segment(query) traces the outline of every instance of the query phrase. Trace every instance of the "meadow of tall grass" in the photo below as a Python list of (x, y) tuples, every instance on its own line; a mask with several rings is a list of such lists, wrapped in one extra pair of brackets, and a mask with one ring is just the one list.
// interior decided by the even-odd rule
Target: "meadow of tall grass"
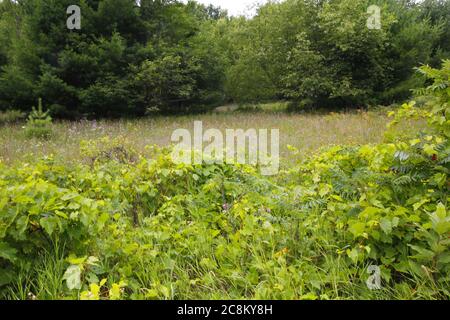
[[(12, 163), (18, 161), (30, 161), (37, 158), (51, 155), (57, 160), (65, 162), (77, 162), (81, 160), (79, 148), (80, 142), (84, 140), (93, 140), (107, 136), (112, 138), (119, 136), (126, 138), (134, 149), (145, 154), (145, 147), (149, 145), (167, 146), (171, 144), (171, 136), (173, 131), (181, 127), (193, 131), (194, 121), (201, 120), (205, 129), (214, 128), (224, 131), (228, 129), (280, 129), (280, 157), (285, 160), (282, 164), (287, 165), (324, 147), (335, 145), (356, 145), (381, 142), (386, 139), (386, 126), (389, 121), (386, 111), (355, 111), (336, 113), (307, 113), (301, 114), (281, 112), (277, 103), (274, 108), (269, 104), (251, 112), (231, 112), (176, 116), (169, 117), (161, 116), (155, 116), (138, 119), (63, 121), (54, 121), (52, 136), (46, 140), (28, 138), (24, 133), (24, 123), (11, 123), (0, 125), (0, 159), (6, 163)], [(422, 126), (421, 122), (405, 122), (397, 128), (404, 133), (415, 134)], [(291, 152), (293, 148), (298, 150), (295, 155)], [(272, 107), (276, 112), (269, 111)]]

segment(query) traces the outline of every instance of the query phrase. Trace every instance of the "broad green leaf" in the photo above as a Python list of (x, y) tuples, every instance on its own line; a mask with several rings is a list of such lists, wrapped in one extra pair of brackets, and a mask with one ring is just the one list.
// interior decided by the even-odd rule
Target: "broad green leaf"
[(77, 290), (81, 289), (81, 271), (80, 266), (76, 265), (73, 265), (69, 266), (65, 273), (62, 280), (66, 280), (67, 287), (71, 290), (77, 289)]
[(410, 247), (415, 251), (419, 253), (418, 254), (411, 257), (420, 261), (430, 261), (434, 258), (435, 254), (433, 251), (417, 246), (413, 245), (407, 245)]
[(87, 257), (77, 257), (71, 254), (66, 260), (71, 264), (74, 265), (80, 265), (84, 264), (87, 259)]
[(109, 291), (109, 296), (111, 300), (119, 300), (121, 296), (121, 289), (119, 285), (114, 283)]
[(7, 260), (13, 263), (17, 260), (17, 250), (8, 244), (4, 242), (0, 242), (0, 258), (6, 259)]
[(359, 258), (359, 251), (355, 248), (351, 249), (353, 250), (348, 249), (347, 252), (347, 254), (354, 263), (357, 263)]
[(46, 217), (40, 219), (40, 224), (47, 233), (48, 234), (51, 236), (53, 233), (57, 225), (56, 220), (54, 217)]
[(355, 238), (363, 235), (366, 226), (365, 223), (361, 222), (352, 222), (349, 227), (349, 231), (353, 234)]
[(450, 232), (450, 217), (447, 217), (447, 214), (445, 206), (441, 203), (439, 203), (435, 212), (430, 215), (431, 219), (432, 225), (433, 230), (437, 232), (438, 234), (442, 235), (447, 233)]
[(380, 221), (380, 226), (383, 231), (388, 235), (392, 232), (392, 224), (390, 220), (386, 218), (382, 218)]

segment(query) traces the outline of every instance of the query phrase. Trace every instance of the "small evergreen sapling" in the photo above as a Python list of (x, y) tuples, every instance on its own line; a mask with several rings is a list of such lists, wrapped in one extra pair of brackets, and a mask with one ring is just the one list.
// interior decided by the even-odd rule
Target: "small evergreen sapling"
[(27, 137), (31, 137), (43, 139), (49, 139), (52, 133), (52, 119), (50, 115), (48, 110), (44, 112), (42, 104), (42, 100), (43, 99), (39, 98), (38, 103), (38, 108), (33, 107), (31, 113), (29, 114), (25, 130)]

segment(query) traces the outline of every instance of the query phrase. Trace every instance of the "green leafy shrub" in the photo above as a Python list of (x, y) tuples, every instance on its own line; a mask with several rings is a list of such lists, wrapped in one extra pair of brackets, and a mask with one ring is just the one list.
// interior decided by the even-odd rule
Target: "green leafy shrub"
[(25, 131), (26, 136), (31, 137), (42, 139), (47, 139), (51, 136), (52, 132), (52, 119), (50, 115), (49, 116), (49, 111), (43, 111), (42, 100), (43, 99), (39, 99), (38, 108), (33, 107), (32, 111), (29, 116), (26, 124)]

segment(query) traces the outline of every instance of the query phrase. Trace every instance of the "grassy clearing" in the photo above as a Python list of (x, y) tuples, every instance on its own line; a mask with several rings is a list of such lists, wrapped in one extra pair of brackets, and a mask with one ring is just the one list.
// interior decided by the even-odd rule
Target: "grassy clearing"
[[(114, 137), (121, 136), (125, 137), (136, 150), (143, 154), (146, 145), (153, 145), (164, 146), (169, 145), (172, 132), (179, 128), (185, 128), (193, 132), (194, 121), (201, 120), (205, 130), (209, 128), (217, 128), (224, 132), (226, 128), (235, 129), (263, 129), (280, 129), (280, 147), (281, 157), (288, 160), (285, 165), (297, 159), (286, 147), (290, 145), (298, 149), (300, 157), (310, 154), (323, 147), (340, 144), (349, 145), (357, 145), (369, 143), (380, 143), (385, 137), (386, 125), (389, 121), (385, 112), (370, 112), (333, 113), (323, 114), (290, 114), (279, 112), (263, 112), (249, 113), (245, 112), (225, 113), (172, 117), (164, 117), (160, 116), (134, 120), (106, 120), (100, 121), (56, 122), (53, 126), (53, 137), (46, 141), (26, 138), (22, 124), (12, 124), (0, 126), (0, 159), (7, 163), (12, 163), (18, 161), (28, 161), (48, 155), (53, 155), (57, 160), (68, 162), (81, 160), (79, 149), (80, 141), (100, 138), (106, 136)], [(403, 123), (399, 129), (405, 132), (416, 133), (422, 126), (417, 123)]]

